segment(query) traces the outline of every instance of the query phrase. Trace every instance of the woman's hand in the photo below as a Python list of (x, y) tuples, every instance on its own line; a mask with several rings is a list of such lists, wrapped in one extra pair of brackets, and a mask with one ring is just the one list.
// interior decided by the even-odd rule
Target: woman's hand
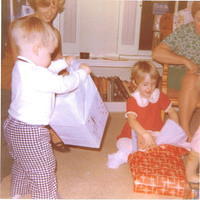
[(192, 62), (191, 60), (187, 59), (186, 59), (184, 63), (188, 70), (188, 73), (197, 73), (198, 71), (198, 65)]

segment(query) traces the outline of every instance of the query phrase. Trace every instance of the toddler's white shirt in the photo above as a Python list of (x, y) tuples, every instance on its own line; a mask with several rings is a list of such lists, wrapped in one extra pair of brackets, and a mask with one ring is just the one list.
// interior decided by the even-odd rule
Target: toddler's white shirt
[(28, 124), (35, 125), (48, 125), (50, 120), (51, 115), (53, 111), (55, 103), (55, 93), (62, 93), (69, 92), (77, 88), (87, 77), (87, 73), (83, 69), (79, 69), (69, 75), (64, 76), (60, 75), (57, 75), (57, 73), (68, 66), (64, 59), (57, 60), (52, 62), (48, 68), (37, 66), (32, 62), (26, 58), (19, 56), (14, 66), (12, 74), (12, 97), (10, 106), (8, 112), (12, 117)]

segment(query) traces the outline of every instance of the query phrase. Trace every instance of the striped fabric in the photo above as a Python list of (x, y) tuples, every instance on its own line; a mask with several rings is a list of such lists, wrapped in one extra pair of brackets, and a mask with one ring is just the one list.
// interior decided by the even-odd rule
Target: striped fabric
[(57, 188), (55, 171), (56, 163), (51, 146), (50, 141), (50, 137), (49, 132), (47, 128), (41, 126), (29, 125), (20, 121), (16, 120), (12, 117), (8, 117), (4, 124), (4, 133), (6, 141), (8, 145), (10, 155), (13, 159), (12, 173), (11, 194), (13, 196), (18, 195), (22, 195), (31, 194), (32, 198), (37, 199), (55, 199), (57, 196)]

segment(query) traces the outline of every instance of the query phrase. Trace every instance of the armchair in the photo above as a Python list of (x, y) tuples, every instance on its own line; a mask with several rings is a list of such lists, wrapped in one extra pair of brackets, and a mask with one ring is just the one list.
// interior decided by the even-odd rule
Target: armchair
[[(174, 30), (179, 26), (183, 24), (189, 23), (192, 19), (191, 13), (189, 9), (187, 8), (182, 10), (181, 10), (174, 14), (168, 13), (164, 14), (160, 19), (160, 41), (162, 40)], [(168, 94), (169, 97), (172, 102), (173, 106), (174, 106), (178, 107), (179, 105), (178, 101), (179, 91), (168, 88), (168, 64), (163, 64), (163, 70), (161, 86), (161, 90), (166, 94)], [(197, 106), (197, 108), (200, 108), (200, 101)]]
[[(179, 103), (178, 105), (178, 101), (179, 91), (174, 91), (173, 89), (169, 89), (168, 86), (168, 64), (163, 64), (163, 70), (162, 75), (161, 88), (162, 92), (168, 95), (172, 103), (172, 105), (178, 107)], [(197, 105), (197, 108), (200, 108), (200, 101)]]

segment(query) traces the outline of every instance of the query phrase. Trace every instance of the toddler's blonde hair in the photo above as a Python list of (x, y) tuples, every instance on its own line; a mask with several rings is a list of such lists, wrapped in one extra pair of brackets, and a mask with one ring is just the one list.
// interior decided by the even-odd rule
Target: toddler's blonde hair
[(52, 2), (56, 7), (57, 5), (58, 11), (59, 13), (63, 11), (64, 9), (65, 0), (29, 0), (29, 3), (31, 7), (35, 10), (37, 10), (38, 7), (49, 7), (51, 3)]
[(137, 61), (139, 62), (135, 63), (132, 69), (131, 74), (131, 80), (135, 82), (136, 86), (137, 85), (142, 82), (147, 74), (150, 75), (150, 78), (157, 81), (157, 83), (160, 77), (159, 73), (153, 63), (149, 61)]
[(10, 31), (11, 41), (13, 42), (17, 49), (17, 55), (23, 47), (23, 45), (41, 45), (47, 47), (57, 47), (58, 43), (58, 39), (56, 34), (53, 28), (48, 24), (36, 17), (30, 16), (31, 17), (26, 17), (18, 19), (12, 23), (10, 27)]

